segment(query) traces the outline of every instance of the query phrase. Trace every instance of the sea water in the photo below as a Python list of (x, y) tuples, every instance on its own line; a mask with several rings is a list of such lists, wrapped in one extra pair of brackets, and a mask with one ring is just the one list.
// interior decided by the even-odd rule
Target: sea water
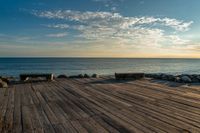
[(12, 76), (17, 77), (23, 73), (54, 73), (55, 75), (64, 74), (68, 75), (85, 74), (85, 73), (90, 74), (96, 73), (97, 74), (107, 75), (111, 75), (117, 72), (133, 72), (156, 73), (160, 73), (183, 74), (200, 74), (200, 59), (154, 59), (134, 58), (0, 58), (0, 76)]

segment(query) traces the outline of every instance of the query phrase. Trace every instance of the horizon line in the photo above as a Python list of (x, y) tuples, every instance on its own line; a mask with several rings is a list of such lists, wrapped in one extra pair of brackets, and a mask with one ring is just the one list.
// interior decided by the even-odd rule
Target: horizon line
[(200, 57), (88, 57), (90, 56), (86, 57), (88, 56), (83, 57), (79, 56), (81, 57), (77, 56), (71, 56), (67, 57), (63, 56), (62, 57), (58, 56), (26, 56), (28, 57), (19, 56), (15, 57), (17, 56), (7, 56), (7, 57), (5, 56), (1, 57), (0, 55), (0, 58), (95, 58), (93, 59), (97, 58), (96, 59), (100, 58), (99, 59), (101, 58), (116, 59), (114, 58), (119, 59), (200, 59)]

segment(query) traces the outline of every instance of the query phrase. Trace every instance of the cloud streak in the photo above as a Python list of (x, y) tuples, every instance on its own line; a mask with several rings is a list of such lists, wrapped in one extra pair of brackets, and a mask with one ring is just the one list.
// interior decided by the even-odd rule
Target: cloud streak
[(60, 38), (64, 37), (68, 35), (69, 34), (65, 32), (63, 33), (50, 34), (46, 35), (48, 37)]
[(69, 27), (69, 25), (67, 24), (50, 24), (48, 25), (44, 25), (50, 28), (54, 28), (63, 29), (68, 29)]

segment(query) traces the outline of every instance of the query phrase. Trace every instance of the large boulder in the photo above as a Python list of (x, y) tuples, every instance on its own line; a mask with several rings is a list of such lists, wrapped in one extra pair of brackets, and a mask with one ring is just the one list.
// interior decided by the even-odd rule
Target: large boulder
[(182, 82), (187, 83), (191, 83), (192, 81), (190, 77), (185, 75), (186, 76), (181, 76), (181, 78)]
[(56, 77), (58, 78), (69, 78), (65, 75), (60, 75), (58, 76)]
[(174, 75), (168, 75), (168, 80), (171, 81), (175, 81), (175, 79), (176, 79)]
[(151, 77), (149, 78), (159, 79), (161, 75), (158, 73), (153, 74), (149, 75)]
[(84, 75), (83, 74), (79, 74), (78, 77), (79, 78), (84, 78)]
[(180, 83), (181, 82), (181, 78), (178, 76), (175, 77), (175, 82), (179, 82)]
[(196, 78), (200, 81), (200, 76), (199, 74)]
[(69, 76), (69, 78), (78, 78), (78, 76), (76, 75), (73, 75)]
[(154, 77), (153, 76), (153, 74), (149, 74), (147, 73), (146, 72), (145, 77), (150, 78)]
[(0, 79), (0, 88), (7, 88), (8, 86), (8, 84), (4, 81)]
[(84, 78), (89, 78), (91, 77), (87, 74), (84, 74)]
[(200, 80), (198, 79), (198, 75), (196, 74), (192, 74), (194, 75), (189, 75), (189, 76), (192, 81), (192, 83), (198, 83)]
[(0, 78), (0, 79), (8, 84), (10, 83), (11, 78), (3, 77)]
[(162, 74), (161, 79), (164, 80), (168, 80), (168, 75), (166, 74)]
[(94, 78), (98, 78), (98, 75), (96, 74), (94, 74), (90, 77)]
[(198, 78), (194, 77), (193, 79), (192, 77), (192, 83), (199, 83), (200, 81)]

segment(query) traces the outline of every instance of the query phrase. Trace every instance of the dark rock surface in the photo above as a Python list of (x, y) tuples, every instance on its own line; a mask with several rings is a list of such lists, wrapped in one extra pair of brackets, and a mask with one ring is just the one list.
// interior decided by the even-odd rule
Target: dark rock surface
[(84, 78), (89, 78), (91, 77), (87, 74), (84, 74)]
[(171, 81), (182, 83), (200, 83), (200, 75), (196, 74), (186, 74), (176, 75), (161, 73), (155, 73), (153, 74), (145, 74), (145, 77), (156, 79), (162, 80)]
[(58, 78), (69, 78), (65, 75), (60, 75), (58, 76), (56, 77)]
[(96, 74), (94, 74), (90, 77), (94, 78), (98, 78), (98, 75)]
[(79, 74), (78, 77), (80, 78), (84, 78), (84, 75), (83, 74)]

